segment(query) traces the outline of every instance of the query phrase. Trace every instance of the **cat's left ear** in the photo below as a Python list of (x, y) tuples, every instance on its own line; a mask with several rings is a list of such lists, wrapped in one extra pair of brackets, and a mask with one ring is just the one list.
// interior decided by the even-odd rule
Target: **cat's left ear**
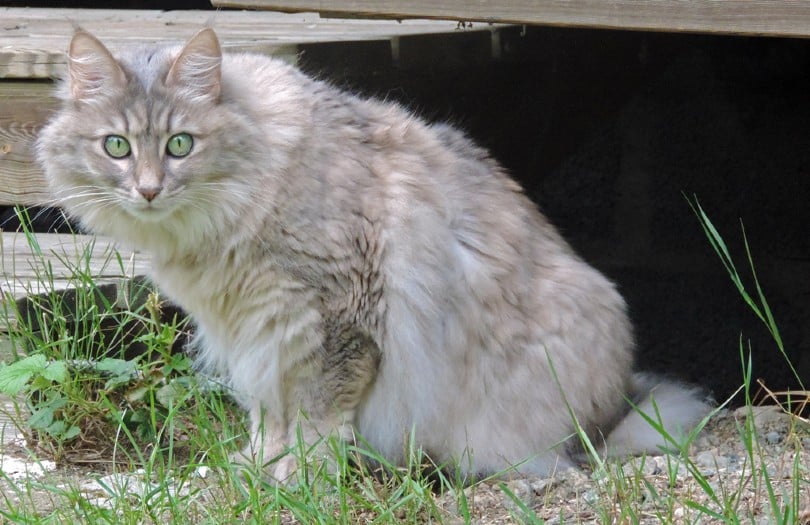
[(70, 43), (68, 53), (68, 66), (70, 93), (74, 100), (83, 102), (93, 100), (98, 97), (125, 88), (127, 80), (124, 71), (106, 47), (96, 38), (78, 27)]
[(177, 57), (172, 65), (165, 82), (168, 87), (176, 88), (196, 99), (212, 101), (216, 101), (219, 97), (221, 89), (221, 65), (222, 57), (220, 45), (215, 32), (210, 28), (204, 28), (189, 40)]

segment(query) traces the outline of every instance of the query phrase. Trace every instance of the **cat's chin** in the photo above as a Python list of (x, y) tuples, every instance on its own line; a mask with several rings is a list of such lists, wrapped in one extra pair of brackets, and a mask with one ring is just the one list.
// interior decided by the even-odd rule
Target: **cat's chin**
[(173, 214), (174, 209), (169, 207), (158, 207), (150, 206), (148, 207), (129, 207), (125, 208), (125, 211), (134, 218), (139, 221), (145, 223), (155, 223), (164, 221)]

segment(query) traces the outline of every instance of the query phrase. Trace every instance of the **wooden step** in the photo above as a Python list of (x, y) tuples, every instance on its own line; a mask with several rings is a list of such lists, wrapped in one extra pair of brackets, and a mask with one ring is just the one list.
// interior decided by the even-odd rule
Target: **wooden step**
[(484, 23), (472, 28), (462, 27), (454, 21), (420, 20), (395, 21), (391, 20), (330, 19), (311, 13), (287, 14), (266, 12), (234, 11), (164, 11), (142, 10), (60, 9), (0, 8), (0, 79), (49, 79), (62, 76), (65, 65), (65, 51), (75, 23), (97, 36), (112, 50), (131, 45), (185, 41), (198, 30), (210, 24), (217, 32), (226, 51), (251, 51), (280, 56), (292, 62), (296, 61), (300, 46), (305, 44), (339, 42), (384, 41), (415, 35), (485, 31), (491, 29)]
[(15, 232), (3, 232), (0, 236), (0, 289), (4, 313), (0, 311), (0, 318), (4, 318), (7, 313), (12, 323), (16, 313), (11, 304), (25, 297), (37, 295), (60, 293), (93, 282), (111, 302), (122, 300), (133, 282), (140, 282), (149, 269), (149, 258), (145, 255), (115, 244), (107, 239), (86, 235), (52, 234), (35, 234), (31, 236)]
[(211, 0), (214, 6), (270, 10), (286, 12), (315, 11), (332, 15), (382, 17), (397, 19), (421, 18), (454, 20), (462, 22), (486, 22), (669, 32), (685, 32), (790, 37), (810, 37), (810, 3), (806, 0), (546, 0), (508, 0), (496, 2), (470, 2), (466, 0), (331, 0), (327, 2), (319, 0)]

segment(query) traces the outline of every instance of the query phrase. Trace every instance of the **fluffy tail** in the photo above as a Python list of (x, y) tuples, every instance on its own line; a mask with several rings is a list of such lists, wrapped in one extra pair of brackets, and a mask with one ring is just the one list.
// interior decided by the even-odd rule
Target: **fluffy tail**
[(711, 411), (712, 404), (700, 388), (688, 386), (649, 374), (637, 373), (632, 378), (633, 399), (635, 405), (607, 436), (605, 443), (607, 454), (611, 456), (623, 456), (660, 453), (662, 449), (672, 447), (658, 430), (652, 426), (638, 411), (642, 412), (658, 424), (662, 425), (667, 434), (679, 441), (689, 433), (703, 417)]

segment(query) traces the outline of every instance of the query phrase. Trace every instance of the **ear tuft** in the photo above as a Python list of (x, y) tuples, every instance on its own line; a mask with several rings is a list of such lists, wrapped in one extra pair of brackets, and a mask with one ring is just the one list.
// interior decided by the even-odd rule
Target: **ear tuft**
[(109, 51), (99, 40), (84, 30), (78, 29), (71, 40), (68, 51), (68, 66), (70, 93), (74, 100), (81, 101), (86, 101), (103, 94), (123, 88), (126, 84), (126, 76), (123, 70)]
[(221, 87), (221, 67), (222, 55), (218, 39), (212, 28), (205, 28), (200, 31), (188, 41), (175, 60), (168, 74), (165, 82), (168, 87), (174, 88), (195, 99), (215, 101), (219, 98)]

